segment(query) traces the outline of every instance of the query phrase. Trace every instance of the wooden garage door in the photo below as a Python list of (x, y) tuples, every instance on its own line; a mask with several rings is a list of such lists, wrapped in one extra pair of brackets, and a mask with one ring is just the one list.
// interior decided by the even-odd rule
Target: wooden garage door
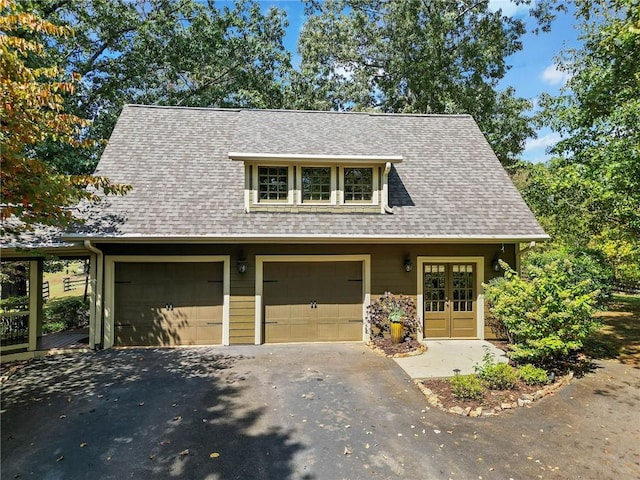
[(220, 344), (222, 339), (223, 285), (223, 262), (199, 263), (150, 263), (144, 262), (136, 263), (122, 262), (115, 265), (115, 337), (117, 345), (197, 345)]
[(290, 263), (274, 262), (264, 264), (264, 305), (265, 339), (267, 343), (290, 342), (362, 340), (362, 309), (363, 299), (362, 262), (300, 262)]

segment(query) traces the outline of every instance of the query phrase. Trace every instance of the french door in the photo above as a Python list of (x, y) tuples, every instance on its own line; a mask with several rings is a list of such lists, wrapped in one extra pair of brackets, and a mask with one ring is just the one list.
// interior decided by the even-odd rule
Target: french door
[(476, 265), (472, 263), (425, 263), (423, 275), (424, 287), (423, 291), (424, 305), (424, 338), (477, 338), (477, 318)]

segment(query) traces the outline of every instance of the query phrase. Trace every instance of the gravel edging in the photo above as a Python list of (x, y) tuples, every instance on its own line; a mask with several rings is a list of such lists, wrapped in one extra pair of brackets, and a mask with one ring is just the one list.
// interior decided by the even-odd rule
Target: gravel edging
[(488, 417), (499, 415), (503, 410), (510, 410), (522, 407), (529, 407), (532, 403), (553, 393), (561, 387), (570, 383), (574, 376), (574, 372), (569, 372), (568, 374), (558, 379), (553, 383), (545, 386), (536, 392), (529, 394), (524, 394), (514, 402), (503, 403), (500, 405), (490, 408), (480, 406), (474, 409), (470, 407), (465, 408), (458, 406), (447, 408), (442, 405), (438, 396), (422, 383), (423, 379), (414, 379), (414, 382), (426, 397), (430, 406), (436, 407), (445, 412), (462, 416), (477, 417), (483, 416)]

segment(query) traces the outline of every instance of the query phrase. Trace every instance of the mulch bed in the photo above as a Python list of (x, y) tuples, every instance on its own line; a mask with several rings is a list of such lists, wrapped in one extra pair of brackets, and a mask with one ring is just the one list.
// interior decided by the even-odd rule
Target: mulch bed
[(504, 404), (517, 402), (519, 398), (526, 394), (532, 395), (543, 387), (541, 386), (529, 386), (519, 380), (513, 390), (486, 390), (482, 399), (476, 400), (462, 400), (454, 397), (451, 391), (451, 385), (449, 381), (445, 379), (426, 379), (419, 382), (429, 389), (438, 399), (442, 405), (442, 408), (448, 410), (453, 407), (460, 407), (465, 408), (469, 407), (474, 410), (481, 406), (484, 410), (502, 406)]
[(390, 338), (377, 338), (370, 341), (370, 345), (373, 350), (388, 357), (395, 358), (417, 355), (426, 352), (426, 346), (416, 340), (406, 341), (395, 345)]
[[(486, 389), (482, 398), (477, 400), (465, 400), (456, 398), (452, 393), (449, 379), (424, 379), (415, 382), (427, 397), (430, 404), (448, 412), (466, 416), (490, 416), (499, 414), (501, 411), (525, 406), (529, 407), (531, 403), (552, 393), (570, 381), (573, 377), (573, 373), (569, 371), (569, 375), (559, 376), (553, 384), (531, 386), (518, 379), (514, 388), (507, 390), (500, 390)], [(492, 344), (505, 351), (509, 349), (506, 341), (490, 340)]]

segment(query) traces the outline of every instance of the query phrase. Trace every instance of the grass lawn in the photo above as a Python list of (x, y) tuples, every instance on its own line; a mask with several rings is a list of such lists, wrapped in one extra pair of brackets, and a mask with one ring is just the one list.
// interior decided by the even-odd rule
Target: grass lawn
[(81, 262), (70, 262), (68, 270), (68, 274), (66, 268), (62, 271), (54, 273), (45, 273), (42, 280), (50, 282), (49, 283), (50, 294), (49, 299), (61, 298), (74, 296), (83, 295), (84, 291), (84, 285), (78, 285), (73, 289), (67, 292), (64, 292), (63, 283), (63, 278), (67, 277), (76, 278), (76, 274), (79, 270)]
[(586, 352), (595, 358), (610, 359), (617, 358), (621, 363), (636, 365), (640, 365), (640, 295), (614, 295), (610, 301), (608, 311), (602, 312), (598, 315), (604, 326), (586, 343)]

